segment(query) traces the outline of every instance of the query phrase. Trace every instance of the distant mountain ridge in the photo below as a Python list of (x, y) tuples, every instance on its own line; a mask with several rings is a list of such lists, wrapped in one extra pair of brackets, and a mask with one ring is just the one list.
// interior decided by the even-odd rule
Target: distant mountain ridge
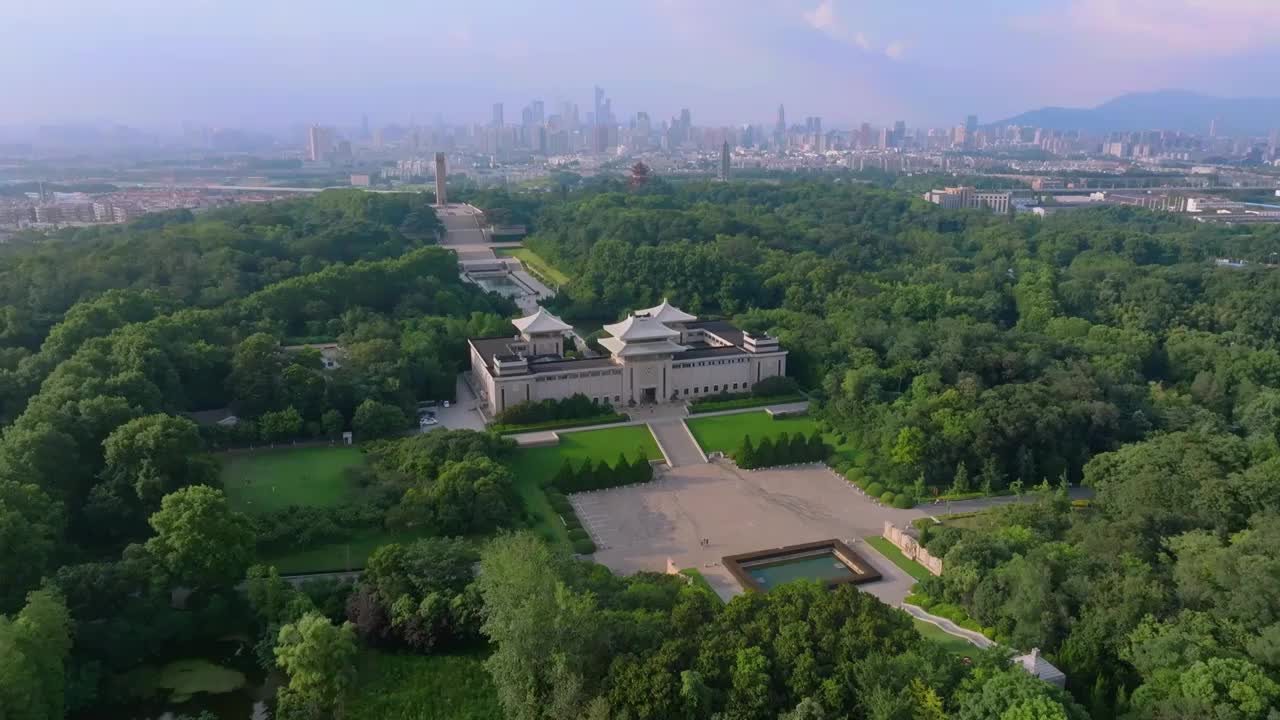
[(1124, 94), (1093, 108), (1043, 107), (997, 122), (995, 126), (1016, 125), (1040, 127), (1058, 130), (1081, 130), (1093, 132), (1165, 129), (1207, 133), (1211, 122), (1216, 120), (1219, 133), (1238, 133), (1265, 134), (1280, 127), (1280, 98), (1221, 98), (1180, 90)]

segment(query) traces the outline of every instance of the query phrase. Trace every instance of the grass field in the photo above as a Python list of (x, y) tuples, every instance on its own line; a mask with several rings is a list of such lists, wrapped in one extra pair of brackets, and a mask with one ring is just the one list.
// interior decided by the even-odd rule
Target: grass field
[(564, 285), (568, 283), (570, 278), (562, 272), (551, 265), (529, 248), (496, 248), (495, 253), (501, 257), (514, 257), (538, 274), (557, 285)]
[(939, 517), (945, 526), (957, 527), (974, 530), (984, 530), (992, 523), (990, 516), (984, 513), (965, 513), (967, 514), (945, 515)]
[(639, 449), (650, 459), (659, 459), (663, 457), (647, 427), (639, 425), (589, 431), (561, 433), (560, 445), (517, 450), (511, 462), (517, 492), (525, 507), (536, 520), (535, 529), (547, 540), (568, 545), (567, 533), (557, 514), (547, 501), (543, 488), (556, 474), (566, 458), (578, 465), (587, 459), (597, 462), (602, 459), (613, 465), (621, 451), (627, 453), (629, 459), (633, 459)]
[(880, 536), (872, 536), (864, 538), (865, 542), (896, 565), (903, 570), (915, 580), (924, 580), (932, 575), (926, 568), (915, 561), (908, 558), (895, 546), (888, 540)]
[(348, 720), (488, 720), (502, 717), (495, 690), (483, 664), (484, 656), (480, 653), (424, 656), (382, 653), (370, 650), (362, 652), (358, 660), (358, 678), (354, 685), (356, 692), (345, 705), (344, 717)]
[(281, 574), (302, 574), (364, 568), (366, 560), (377, 548), (387, 544), (411, 542), (425, 536), (411, 533), (397, 533), (379, 529), (371, 529), (357, 534), (349, 541), (319, 545), (304, 549), (271, 554), (260, 558), (261, 562), (275, 566)]
[(225, 457), (221, 473), (225, 493), (232, 508), (250, 514), (272, 512), (292, 505), (322, 507), (337, 506), (353, 493), (344, 474), (346, 468), (362, 466), (365, 461), (363, 454), (356, 449), (348, 447), (313, 447), (283, 449), (231, 454)]
[(912, 617), (913, 623), (918, 632), (926, 639), (939, 643), (950, 652), (959, 655), (971, 655), (977, 651), (977, 647), (965, 639), (947, 633), (937, 626), (931, 623)]
[(806, 416), (788, 417), (776, 419), (762, 411), (690, 419), (686, 421), (694, 437), (705, 452), (721, 451), (729, 455), (736, 450), (746, 435), (750, 435), (756, 445), (765, 437), (776, 437), (785, 431), (792, 435), (799, 433), (808, 435), (818, 427), (813, 419)]

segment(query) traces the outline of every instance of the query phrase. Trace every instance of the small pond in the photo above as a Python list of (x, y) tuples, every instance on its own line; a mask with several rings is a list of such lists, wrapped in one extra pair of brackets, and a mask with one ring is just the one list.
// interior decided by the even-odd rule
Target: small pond
[(141, 698), (132, 703), (94, 708), (77, 716), (86, 720), (166, 720), (182, 715), (196, 717), (202, 712), (209, 712), (221, 720), (263, 720), (272, 716), (276, 684), (256, 664), (252, 646), (241, 639), (227, 639), (192, 648), (192, 656), (173, 660), (162, 665), (144, 665), (132, 671), (121, 682)]

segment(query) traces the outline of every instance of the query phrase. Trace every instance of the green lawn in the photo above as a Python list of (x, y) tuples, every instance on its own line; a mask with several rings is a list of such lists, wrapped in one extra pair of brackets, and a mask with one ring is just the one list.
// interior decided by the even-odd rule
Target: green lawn
[(932, 576), (926, 568), (915, 561), (908, 558), (895, 546), (888, 540), (880, 536), (872, 536), (864, 538), (865, 542), (916, 580), (923, 580)]
[(579, 465), (588, 458), (597, 463), (602, 458), (611, 464), (615, 463), (620, 452), (625, 452), (631, 460), (642, 450), (648, 459), (662, 459), (662, 455), (647, 427), (640, 425), (588, 431), (560, 433), (560, 445), (517, 450), (511, 462), (517, 491), (525, 507), (535, 519), (535, 528), (545, 539), (567, 545), (568, 539), (565, 529), (557, 514), (547, 501), (543, 488), (556, 474), (566, 458)]
[(383, 653), (366, 649), (358, 659), (358, 678), (354, 685), (355, 693), (346, 703), (344, 717), (348, 720), (488, 720), (503, 717), (491, 679), (484, 667), (484, 656), (480, 654), (419, 655)]
[(557, 285), (564, 285), (568, 283), (570, 278), (562, 272), (551, 265), (532, 250), (524, 247), (518, 248), (495, 248), (496, 255), (503, 257), (513, 257), (518, 259), (537, 274)]
[(275, 566), (281, 574), (297, 574), (362, 569), (367, 559), (377, 548), (387, 544), (411, 542), (426, 535), (421, 534), (392, 532), (376, 528), (357, 533), (349, 541), (314, 546), (309, 548), (270, 554), (259, 559), (262, 563)]
[(792, 435), (799, 433), (808, 435), (817, 428), (816, 422), (808, 416), (796, 416), (776, 419), (762, 411), (708, 417), (692, 418), (686, 421), (694, 437), (705, 452), (721, 451), (729, 455), (737, 449), (746, 435), (750, 435), (756, 445), (765, 437), (776, 437), (785, 431)]
[(940, 515), (939, 518), (945, 526), (964, 528), (974, 530), (985, 530), (991, 523), (990, 517), (984, 513), (963, 513), (965, 514), (947, 515)]
[(681, 569), (679, 573), (692, 579), (692, 585), (706, 591), (722, 605), (723, 601), (702, 573), (696, 568)]
[(354, 493), (343, 472), (348, 468), (362, 466), (365, 461), (364, 455), (353, 447), (313, 447), (269, 450), (225, 455), (221, 475), (224, 491), (232, 508), (245, 513), (265, 513), (282, 509), (291, 505), (329, 507), (338, 505)]
[(977, 647), (963, 638), (947, 633), (937, 626), (931, 623), (912, 617), (913, 623), (917, 631), (926, 639), (939, 643), (950, 652), (959, 655), (971, 655), (977, 651)]

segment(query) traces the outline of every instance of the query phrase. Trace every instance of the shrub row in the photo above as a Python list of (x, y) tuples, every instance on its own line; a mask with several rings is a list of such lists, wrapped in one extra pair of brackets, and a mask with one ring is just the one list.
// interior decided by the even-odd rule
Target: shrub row
[(883, 484), (877, 481), (872, 481), (860, 475), (851, 472), (847, 477), (865, 492), (868, 496), (878, 500), (884, 505), (900, 509), (908, 509), (914, 507), (917, 501), (914, 495), (909, 491), (897, 492), (891, 489), (887, 489)]
[(551, 420), (536, 423), (522, 424), (492, 425), (489, 429), (499, 434), (510, 434), (514, 433), (579, 427), (600, 424), (609, 424), (623, 422), (629, 419), (628, 415), (620, 413), (611, 413), (604, 415), (577, 419)]
[(572, 420), (605, 416), (614, 414), (612, 406), (607, 403), (594, 400), (581, 393), (578, 393), (566, 398), (520, 403), (507, 408), (495, 416), (494, 423), (498, 425), (527, 425), (556, 420)]
[(704, 413), (777, 404), (787, 402), (797, 402), (805, 399), (804, 395), (798, 394), (773, 397), (759, 397), (748, 394), (713, 396), (697, 400), (690, 403), (689, 410), (692, 414)]
[(749, 469), (791, 464), (824, 461), (830, 456), (832, 449), (823, 441), (820, 432), (815, 431), (808, 437), (798, 433), (792, 436), (785, 432), (778, 435), (776, 439), (766, 437), (756, 446), (749, 435), (744, 437), (742, 443), (732, 456), (739, 467)]
[(630, 461), (621, 452), (617, 461), (613, 466), (601, 459), (598, 464), (593, 464), (588, 458), (582, 465), (575, 467), (571, 460), (566, 459), (550, 484), (567, 492), (581, 492), (649, 482), (653, 479), (653, 469), (643, 451), (639, 451), (634, 461)]
[(565, 526), (572, 546), (575, 553), (582, 555), (592, 554), (596, 551), (596, 547), (589, 534), (582, 525), (567, 497), (555, 487), (547, 487), (546, 492), (547, 497), (553, 509), (557, 512)]

